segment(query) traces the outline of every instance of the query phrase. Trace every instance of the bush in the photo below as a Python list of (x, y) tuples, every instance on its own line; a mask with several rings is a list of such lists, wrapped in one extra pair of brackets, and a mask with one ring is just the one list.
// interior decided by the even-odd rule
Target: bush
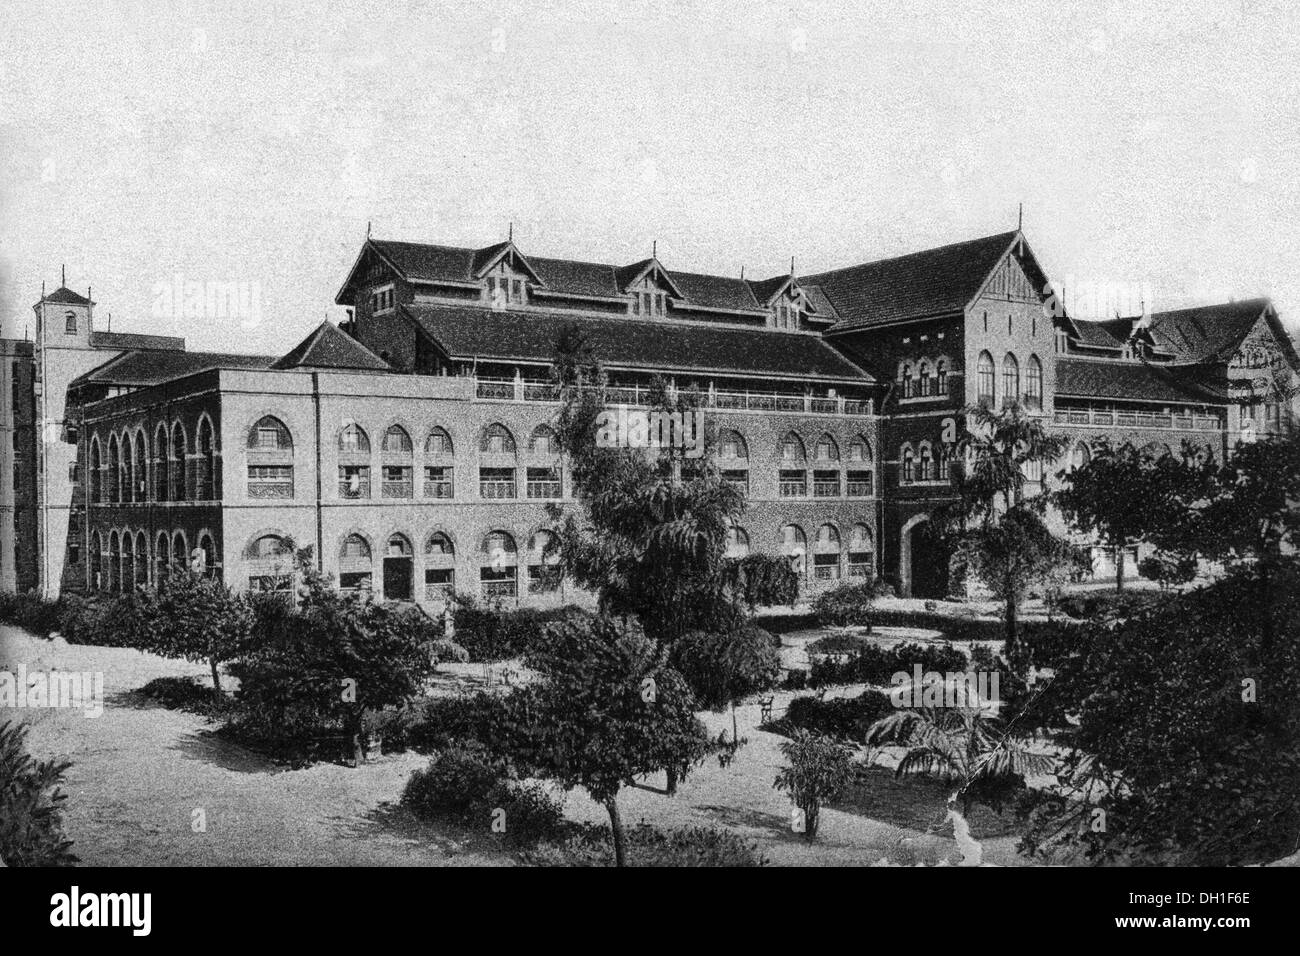
[(835, 738), (861, 741), (872, 724), (896, 709), (886, 693), (869, 689), (854, 697), (827, 700), (812, 696), (795, 697), (790, 703), (784, 716), (772, 724), (770, 729), (790, 738), (796, 730), (804, 730)]
[(902, 671), (910, 674), (918, 663), (926, 671), (952, 672), (968, 670), (969, 663), (965, 653), (949, 644), (923, 644), (907, 642), (890, 649), (869, 645), (846, 655), (814, 657), (808, 681), (810, 687), (863, 683), (887, 685), (895, 673)]
[[(665, 831), (641, 823), (627, 831), (628, 854), (627, 865), (641, 867), (758, 867), (766, 864), (755, 843), (748, 841), (728, 830), (708, 827), (675, 828)], [(546, 842), (522, 855), (524, 861), (533, 865), (584, 867), (614, 866), (609, 827), (586, 824), (561, 841)]]
[(0, 593), (0, 622), (11, 624), (42, 637), (47, 637), (54, 631), (59, 630), (62, 608), (58, 601), (47, 601), (33, 592), (19, 594), (9, 593)]
[(542, 635), (544, 627), (548, 624), (569, 619), (590, 617), (589, 613), (575, 606), (541, 610), (530, 608), (506, 610), (497, 605), (480, 606), (472, 596), (457, 594), (453, 608), (454, 638), (466, 651), (471, 662), (493, 662), (513, 659), (525, 655)]
[(813, 601), (812, 612), (821, 625), (831, 627), (863, 626), (869, 630), (872, 624), (872, 605), (878, 593), (877, 587), (869, 583), (857, 584), (843, 584), (833, 589), (821, 593)]
[(409, 748), (419, 753), (433, 753), (460, 743), (473, 743), (499, 751), (498, 743), (507, 737), (507, 727), (511, 718), (503, 698), (483, 691), (458, 696), (416, 699), (386, 714), (382, 727), (385, 751), (396, 751)]
[(156, 702), (169, 709), (180, 710), (207, 715), (215, 713), (217, 709), (214, 705), (212, 690), (201, 685), (195, 677), (161, 677), (150, 681), (139, 690), (140, 695)]
[(72, 866), (78, 859), (71, 851), (71, 842), (65, 838), (62, 823), (62, 805), (66, 797), (60, 790), (64, 772), (71, 766), (68, 762), (38, 761), (27, 753), (25, 745), (27, 728), (21, 724), (4, 721), (0, 723), (0, 861), (7, 866)]
[(1144, 591), (1113, 591), (1108, 590), (1077, 593), (1061, 598), (1058, 605), (1061, 612), (1073, 618), (1091, 620), (1111, 620), (1128, 618), (1158, 606), (1167, 599), (1166, 595), (1148, 590)]
[(806, 841), (814, 840), (819, 829), (821, 804), (834, 800), (844, 792), (853, 780), (853, 766), (850, 750), (835, 740), (803, 730), (797, 730), (791, 739), (781, 743), (780, 748), (789, 765), (781, 769), (774, 780), (774, 788), (789, 793), (791, 801), (803, 814), (803, 830)]
[(1177, 557), (1152, 555), (1142, 560), (1138, 565), (1138, 573), (1143, 577), (1159, 583), (1162, 589), (1191, 582), (1195, 577), (1197, 572), (1196, 557), (1188, 556)]
[(753, 625), (743, 625), (730, 633), (717, 634), (698, 631), (688, 632), (673, 644), (671, 663), (686, 678), (699, 705), (716, 712), (751, 695), (769, 690), (778, 684), (781, 673), (778, 639), (763, 629)]
[(153, 645), (153, 631), (148, 625), (148, 599), (137, 591), (119, 596), (97, 595), (89, 596), (69, 595), (61, 598), (62, 608), (60, 630), (63, 637), (71, 644), (123, 647), (151, 650)]

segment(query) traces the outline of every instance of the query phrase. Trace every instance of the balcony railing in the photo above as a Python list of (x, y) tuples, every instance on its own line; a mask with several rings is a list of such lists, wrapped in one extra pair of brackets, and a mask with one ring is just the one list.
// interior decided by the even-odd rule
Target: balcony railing
[(515, 481), (507, 480), (480, 480), (480, 497), (487, 499), (513, 499), (517, 497)]
[(413, 482), (408, 479), (406, 480), (384, 480), (382, 484), (382, 497), (396, 499), (413, 498)]
[(870, 497), (873, 493), (873, 480), (865, 480), (857, 481), (851, 480), (846, 483), (848, 497)]
[(451, 499), (453, 496), (453, 482), (449, 480), (424, 480), (424, 495), (427, 498), (444, 499)]
[(454, 584), (449, 582), (442, 583), (425, 583), (424, 588), (424, 593), (426, 600), (435, 601), (449, 601), (454, 593)]
[(291, 499), (293, 495), (293, 486), (292, 481), (277, 481), (273, 482), (259, 481), (249, 481), (248, 486), (248, 497), (256, 499)]
[(841, 577), (839, 564), (821, 564), (814, 566), (814, 579), (819, 580), (836, 580)]
[[(813, 414), (862, 416), (872, 414), (872, 403), (865, 399), (834, 398), (775, 392), (718, 390), (703, 394), (705, 406), (723, 410), (767, 411)], [(532, 402), (549, 402), (559, 400), (559, 389), (550, 381), (477, 376), (475, 380), (476, 396), (480, 399)], [(611, 404), (646, 406), (650, 403), (651, 386), (638, 384), (606, 386), (606, 399)]]
[(557, 499), (561, 497), (561, 482), (557, 480), (531, 480), (527, 482), (526, 491), (527, 497), (531, 499)]
[(488, 598), (513, 598), (517, 596), (517, 582), (513, 580), (501, 580), (497, 581), (481, 581), (483, 597)]
[(366, 499), (370, 497), (370, 483), (368, 479), (358, 481), (354, 482), (349, 480), (344, 479), (339, 481), (339, 497), (347, 499)]
[(791, 498), (806, 497), (807, 493), (807, 483), (803, 481), (779, 481), (779, 496), (783, 498)]
[(819, 498), (824, 498), (839, 497), (840, 493), (840, 483), (837, 481), (814, 481), (814, 497)]
[(1065, 409), (1057, 409), (1054, 414), (1054, 423), (1064, 425), (1138, 427), (1168, 429), (1180, 429), (1217, 430), (1222, 427), (1218, 419), (1212, 417), (1206, 418), (1147, 411), (1128, 411)]

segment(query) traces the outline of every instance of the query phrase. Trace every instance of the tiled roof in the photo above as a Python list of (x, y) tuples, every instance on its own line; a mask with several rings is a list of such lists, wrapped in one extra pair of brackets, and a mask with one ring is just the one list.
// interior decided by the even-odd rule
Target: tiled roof
[(1150, 317), (1149, 330), (1158, 346), (1187, 361), (1226, 361), (1237, 349), (1245, 337), (1269, 307), (1268, 299), (1257, 298), (1221, 304), (1155, 313)]
[(278, 369), (289, 369), (299, 367), (386, 371), (391, 367), (362, 344), (340, 330), (332, 322), (324, 321), (312, 333), (271, 367)]
[(788, 378), (851, 380), (870, 385), (872, 378), (815, 335), (660, 320), (580, 317), (560, 312), (499, 312), (473, 307), (406, 305), (403, 310), (453, 359), (551, 362), (560, 333), (571, 325), (585, 332), (598, 357), (608, 366), (688, 372), (715, 372)]
[(90, 338), (92, 347), (105, 349), (138, 350), (156, 350), (183, 351), (185, 347), (185, 339), (181, 337), (163, 336), (133, 333), (92, 331)]
[(89, 299), (65, 287), (60, 287), (53, 292), (45, 296), (43, 301), (52, 303), (67, 304), (87, 305), (91, 304)]
[(248, 369), (268, 369), (276, 360), (276, 356), (261, 356), (233, 353), (223, 353), (140, 350), (125, 352), (77, 378), (69, 385), (70, 389), (86, 384), (97, 384), (139, 387), (157, 384), (188, 375), (215, 368)]
[(1113, 361), (1058, 359), (1056, 363), (1056, 395), (1096, 398), (1222, 404), (1227, 401), (1221, 366), (1169, 364)]
[(870, 262), (807, 277), (807, 282), (820, 286), (841, 317), (831, 332), (921, 317), (961, 311), (970, 303), (1020, 233), (1013, 231), (918, 252), (894, 258)]
[[(477, 272), (509, 244), (501, 243), (481, 249), (476, 249), (372, 239), (367, 243), (409, 280), (432, 282), (473, 282)], [(524, 260), (533, 270), (544, 285), (546, 292), (580, 296), (621, 297), (631, 280), (659, 261), (652, 258), (621, 266), (565, 259), (524, 256)], [(765, 299), (756, 291), (773, 284), (778, 286), (786, 280), (785, 275), (756, 283), (733, 277), (665, 270), (666, 278), (677, 290), (684, 305), (704, 308), (758, 312), (765, 309)], [(348, 304), (347, 285), (336, 300)]]

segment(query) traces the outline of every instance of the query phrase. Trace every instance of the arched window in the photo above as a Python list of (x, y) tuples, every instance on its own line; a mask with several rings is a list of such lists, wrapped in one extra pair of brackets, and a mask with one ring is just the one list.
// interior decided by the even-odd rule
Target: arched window
[(948, 393), (948, 365), (947, 361), (943, 359), (938, 359), (936, 366), (935, 394), (941, 396), (946, 396)]
[(90, 448), (89, 476), (90, 482), (90, 501), (100, 503), (104, 500), (103, 496), (104, 490), (104, 477), (102, 473), (103, 461), (98, 436), (94, 436), (91, 441)]
[(133, 535), (128, 531), (123, 531), (120, 542), (120, 555), (119, 590), (124, 593), (128, 593), (134, 590), (135, 573), (134, 562), (134, 542)]
[(425, 456), (439, 458), (452, 456), (454, 452), (451, 438), (448, 432), (442, 427), (434, 427), (427, 436), (425, 444)]
[(992, 404), (995, 399), (995, 368), (991, 353), (984, 351), (979, 354), (977, 365), (977, 399), (978, 403)]
[(480, 550), (480, 587), (484, 598), (493, 599), (516, 598), (518, 593), (517, 580), (518, 555), (515, 541), (508, 532), (497, 530), (488, 533), (482, 540)]
[(245, 548), (244, 557), (248, 575), (248, 588), (250, 592), (279, 594), (288, 599), (292, 599), (293, 587), (294, 556), (288, 540), (279, 534), (265, 534), (255, 539)]
[(818, 440), (815, 449), (815, 456), (817, 461), (822, 462), (831, 462), (839, 460), (839, 450), (837, 444), (831, 435), (827, 434), (823, 434)]
[(552, 532), (545, 530), (539, 530), (530, 537), (528, 552), (528, 585), (530, 593), (549, 593), (558, 589), (560, 582), (560, 555), (558, 549), (558, 540)]
[(901, 367), (900, 372), (903, 396), (904, 399), (909, 399), (914, 397), (915, 393), (915, 383), (911, 373), (911, 364), (904, 362)]
[(781, 553), (789, 558), (793, 570), (801, 577), (806, 573), (807, 542), (805, 533), (797, 524), (787, 524), (781, 530)]
[(109, 533), (108, 558), (108, 591), (117, 592), (121, 590), (121, 553), (118, 532), (114, 530)]
[(729, 430), (722, 431), (718, 438), (718, 456), (720, 460), (728, 461), (748, 458), (747, 444), (742, 436), (737, 430)]
[(901, 451), (902, 472), (901, 483), (905, 484), (909, 484), (915, 481), (915, 461), (913, 448), (909, 445), (904, 445)]
[(515, 441), (509, 430), (499, 423), (493, 423), (485, 428), (481, 436), (480, 451), (484, 453), (498, 455), (514, 455), (516, 451)]
[(1031, 355), (1027, 363), (1026, 372), (1025, 393), (1024, 397), (1026, 406), (1031, 409), (1041, 409), (1043, 405), (1043, 374), (1041, 362), (1035, 355)]
[(216, 560), (216, 554), (213, 539), (208, 533), (202, 533), (199, 539), (197, 550), (202, 551), (202, 574), (206, 577), (219, 578), (220, 575)]
[(293, 441), (289, 429), (278, 419), (272, 416), (265, 416), (257, 421), (250, 430), (247, 445), (248, 470), (247, 479), (247, 493), (250, 498), (269, 499), (291, 499), (294, 495)]
[(918, 380), (918, 392), (921, 397), (928, 397), (931, 393), (931, 376), (929, 362), (922, 360), (919, 365)]
[(91, 541), (90, 568), (90, 584), (93, 590), (103, 590), (108, 584), (103, 577), (103, 564), (104, 560), (103, 547), (103, 539), (99, 531), (95, 531), (92, 536)]
[(160, 423), (155, 431), (151, 454), (153, 461), (153, 492), (155, 500), (162, 502), (169, 500), (170, 489), (169, 484), (169, 443), (166, 425)]
[(340, 589), (347, 591), (356, 591), (371, 590), (373, 582), (373, 570), (371, 549), (367, 540), (359, 534), (353, 533), (345, 538), (341, 547), (339, 563), (340, 572), (339, 577)]
[(358, 424), (352, 423), (342, 429), (339, 434), (338, 445), (339, 452), (356, 454), (361, 453), (369, 455), (370, 445), (367, 433)]
[[(413, 471), (413, 449), (411, 440), (407, 432), (400, 425), (391, 425), (385, 433), (381, 449), (383, 461), (382, 490), (382, 497), (393, 499), (412, 498), (414, 494)], [(386, 586), (384, 595), (390, 594)]]
[(806, 458), (804, 444), (797, 434), (789, 431), (782, 440), (780, 455), (783, 462), (804, 462)]
[(172, 563), (181, 567), (188, 567), (189, 561), (187, 539), (183, 531), (178, 530), (173, 534), (172, 539), (171, 555)]
[(1020, 399), (1019, 363), (1013, 354), (1007, 352), (1003, 361), (1003, 407)]
[(147, 439), (143, 430), (138, 430), (134, 440), (134, 465), (133, 469), (134, 481), (134, 500), (138, 502), (144, 502), (148, 500)]
[(1086, 466), (1090, 461), (1091, 457), (1091, 453), (1087, 444), (1080, 442), (1074, 447), (1071, 462), (1073, 468), (1080, 468)]
[(859, 435), (853, 438), (848, 447), (848, 459), (849, 463), (862, 462), (868, 463), (872, 461), (872, 453), (870, 443), (865, 436)]
[(426, 600), (445, 602), (454, 594), (455, 584), (455, 550), (452, 541), (444, 532), (433, 532), (428, 537), (425, 547), (425, 568), (424, 575)]
[(750, 550), (750, 540), (746, 531), (738, 526), (733, 526), (728, 529), (726, 538), (725, 557), (737, 559), (747, 556)]
[(546, 457), (558, 454), (558, 439), (553, 429), (546, 425), (540, 425), (530, 434), (529, 445), (529, 451), (533, 456)]
[(148, 546), (145, 534), (142, 530), (137, 532), (134, 545), (134, 556), (133, 560), (134, 572), (133, 582), (135, 587), (144, 587), (148, 585), (149, 565)]
[(848, 578), (869, 579), (873, 577), (874, 557), (873, 537), (867, 525), (860, 523), (856, 523), (851, 530), (848, 552)]
[(176, 421), (173, 426), (172, 430), (169, 461), (168, 466), (171, 487), (169, 498), (173, 501), (182, 501), (187, 499), (187, 480), (186, 437), (182, 424)]
[(937, 476), (940, 481), (950, 481), (950, 454), (947, 445), (939, 444), (937, 452), (937, 466), (938, 474)]
[(69, 310), (65, 312), (65, 334), (75, 335), (77, 332), (77, 317), (74, 311)]
[(159, 532), (156, 538), (154, 556), (155, 568), (154, 577), (155, 585), (160, 585), (168, 575), (170, 571), (170, 542), (167, 532)]
[[(350, 423), (340, 431), (338, 441), (339, 460), (338, 471), (338, 488), (340, 497), (346, 499), (368, 499), (371, 495), (371, 479), (369, 459), (370, 447), (368, 436), (360, 426), (354, 423)], [(370, 578), (366, 578), (366, 587), (370, 585)]]
[(814, 579), (821, 581), (838, 580), (841, 576), (841, 539), (837, 528), (833, 524), (827, 523), (819, 527), (814, 547)]
[(919, 446), (918, 456), (919, 464), (919, 480), (923, 482), (933, 481), (934, 477), (932, 448), (929, 442), (922, 442)]
[(120, 446), (121, 462), (121, 503), (129, 503), (134, 500), (135, 480), (134, 456), (132, 439), (129, 433), (123, 433)]
[(216, 499), (215, 478), (216, 473), (215, 462), (215, 443), (211, 421), (205, 416), (200, 421), (197, 433), (197, 448), (195, 492), (197, 500), (206, 501)]

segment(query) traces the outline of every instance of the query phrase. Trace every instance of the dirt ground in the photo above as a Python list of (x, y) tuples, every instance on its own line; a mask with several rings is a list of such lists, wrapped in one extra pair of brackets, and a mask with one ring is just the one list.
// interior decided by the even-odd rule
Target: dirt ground
[[(127, 649), (78, 646), (40, 640), (12, 627), (0, 627), (0, 670), (17, 668), (103, 672), (105, 701), (103, 716), (89, 718), (75, 710), (28, 710), (15, 712), (32, 727), (29, 744), (38, 757), (59, 756), (74, 762), (67, 776), (65, 826), (83, 863), (97, 865), (510, 865), (514, 857), (482, 841), (415, 821), (395, 805), (410, 773), (424, 762), (417, 754), (389, 755), (356, 769), (326, 763), (293, 771), (215, 736), (205, 718), (142, 703), (130, 693), (157, 676), (192, 675), (206, 680), (206, 668)], [(711, 825), (725, 827), (755, 841), (772, 865), (871, 864), (883, 859), (906, 864), (961, 859), (940, 805), (918, 789), (918, 804), (904, 821), (891, 809), (880, 820), (855, 812), (824, 809), (819, 840), (811, 845), (790, 830), (788, 798), (771, 787), (781, 761), (778, 736), (757, 730), (759, 706), (738, 709), (739, 734), (749, 740), (726, 769), (711, 759), (692, 773), (672, 799), (662, 793), (662, 776), (625, 791), (619, 799), (625, 823), (647, 822), (658, 826)], [(574, 820), (607, 821), (605, 810), (577, 790), (566, 797), (566, 814)], [(982, 841), (985, 862), (1017, 865), (1012, 836), (999, 836)], [(714, 734), (732, 725), (730, 713), (702, 715)], [(462, 665), (454, 669), (461, 681), (482, 677), (481, 665)], [(779, 716), (792, 694), (777, 694), (774, 709)], [(872, 806), (870, 793), (858, 797), (857, 806)], [(897, 806), (896, 792), (882, 806)]]

